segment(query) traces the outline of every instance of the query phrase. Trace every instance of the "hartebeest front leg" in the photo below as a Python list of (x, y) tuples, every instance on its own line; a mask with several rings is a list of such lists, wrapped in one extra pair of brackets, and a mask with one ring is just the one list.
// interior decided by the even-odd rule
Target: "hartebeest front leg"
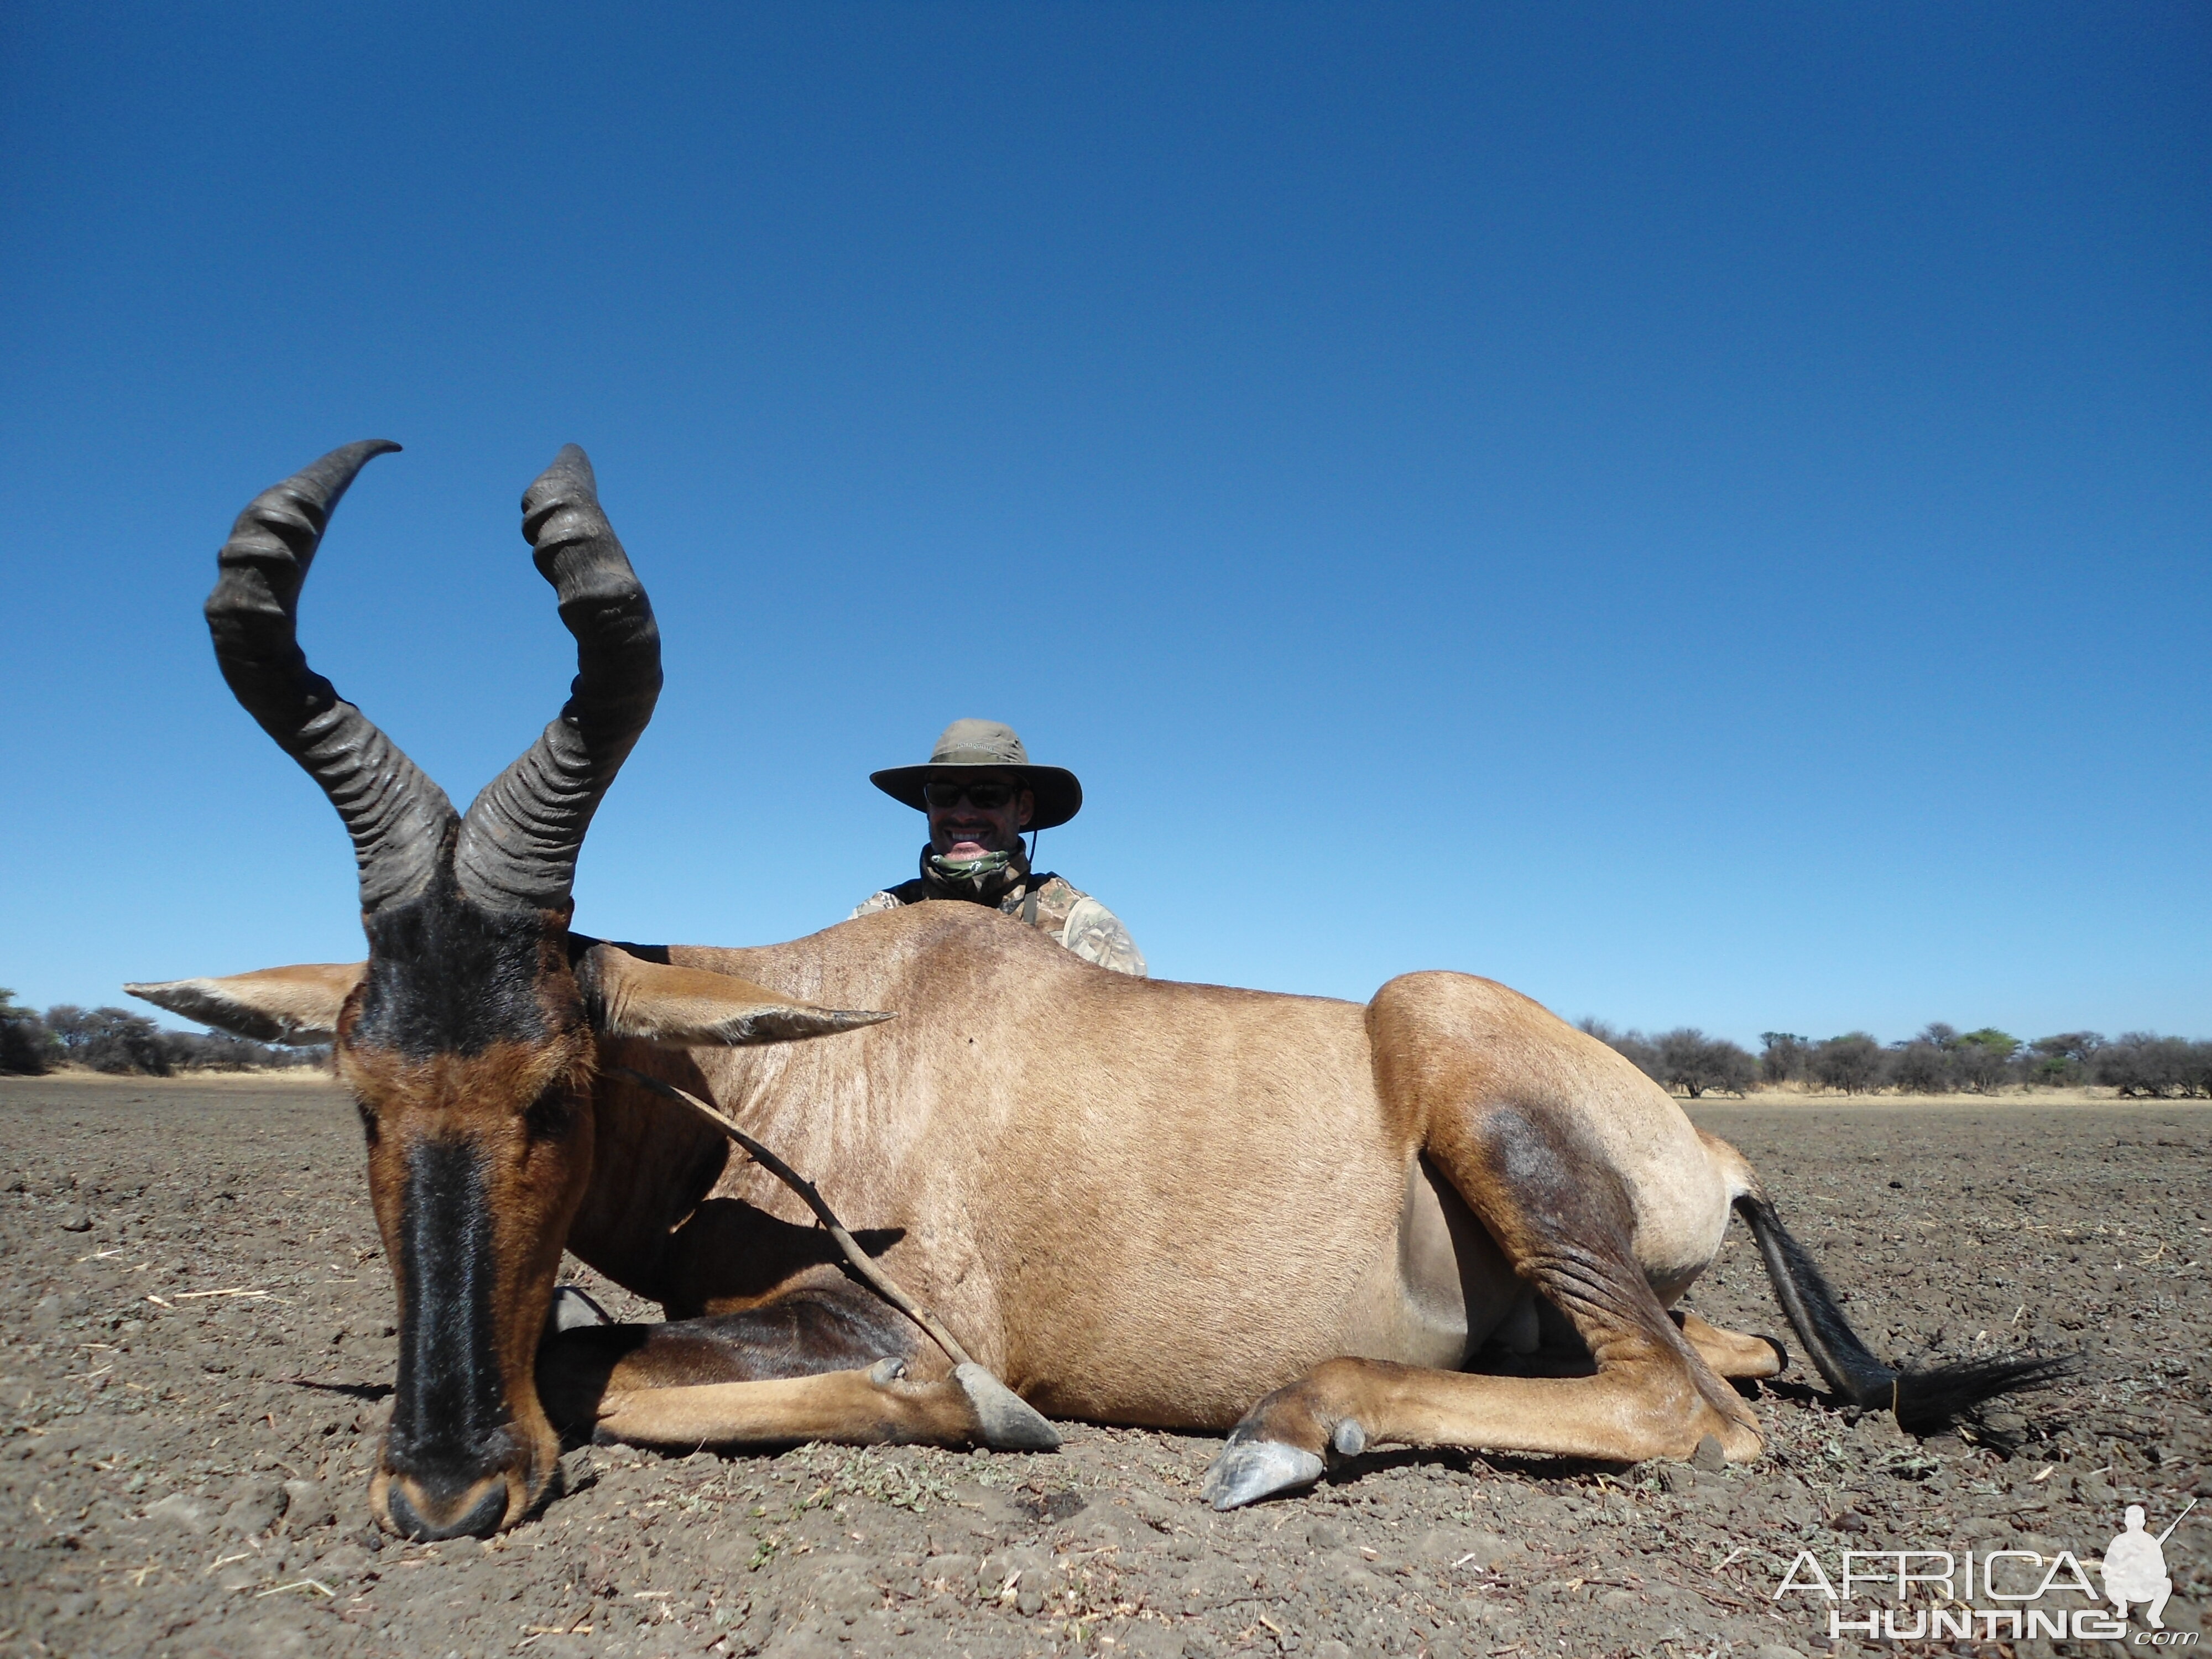
[(920, 1342), (917, 1328), (872, 1294), (837, 1278), (792, 1289), (744, 1310), (655, 1324), (583, 1324), (550, 1330), (538, 1352), (538, 1389), (553, 1420), (573, 1436), (665, 1447), (781, 1443), (817, 1439), (853, 1444), (904, 1443), (982, 1446), (1000, 1450), (1049, 1450), (1060, 1443), (1052, 1425), (981, 1366), (963, 1364), (945, 1375), (942, 1356)]
[(850, 1444), (899, 1443), (982, 1446), (999, 1450), (1052, 1450), (1060, 1443), (1050, 1424), (979, 1366), (966, 1364), (938, 1381), (908, 1381), (902, 1361), (886, 1359), (870, 1368), (793, 1378), (726, 1382), (612, 1392), (600, 1401), (594, 1438), (666, 1448), (782, 1443), (816, 1440)]

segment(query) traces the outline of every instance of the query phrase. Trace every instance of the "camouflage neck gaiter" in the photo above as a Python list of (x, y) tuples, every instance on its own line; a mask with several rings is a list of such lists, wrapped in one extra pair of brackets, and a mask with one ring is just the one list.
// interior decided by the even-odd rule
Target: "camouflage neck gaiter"
[(926, 843), (921, 854), (921, 874), (932, 896), (994, 905), (1024, 880), (1029, 872), (1026, 856), (1022, 850), (994, 853), (978, 860), (956, 860), (940, 857)]

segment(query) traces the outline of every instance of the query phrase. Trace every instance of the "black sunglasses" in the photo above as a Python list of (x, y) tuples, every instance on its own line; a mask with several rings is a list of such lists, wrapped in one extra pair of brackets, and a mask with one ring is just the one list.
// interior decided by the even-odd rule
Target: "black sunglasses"
[(930, 806), (942, 811), (954, 807), (964, 798), (979, 811), (994, 811), (1002, 809), (1015, 797), (1015, 786), (1002, 782), (968, 781), (949, 778), (931, 780), (925, 787), (925, 798)]

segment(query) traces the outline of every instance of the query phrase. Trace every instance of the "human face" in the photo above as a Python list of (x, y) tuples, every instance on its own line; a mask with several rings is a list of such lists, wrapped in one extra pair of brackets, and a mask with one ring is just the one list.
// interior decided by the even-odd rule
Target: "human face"
[(929, 805), (927, 809), (932, 848), (939, 856), (963, 861), (1014, 850), (1034, 811), (1033, 792), (1018, 787), (1015, 775), (994, 771), (952, 775), (963, 782), (998, 785), (1008, 793), (994, 809), (978, 805), (966, 792), (948, 805)]

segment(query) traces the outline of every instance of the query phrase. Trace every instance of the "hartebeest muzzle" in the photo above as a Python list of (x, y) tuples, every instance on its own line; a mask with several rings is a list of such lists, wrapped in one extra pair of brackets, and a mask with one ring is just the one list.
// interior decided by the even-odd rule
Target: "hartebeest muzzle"
[(499, 1275), (486, 1160), (467, 1139), (458, 1138), (417, 1142), (404, 1158), (397, 1278), (401, 1295), (399, 1358), (393, 1410), (381, 1461), (380, 1508), (402, 1534), (428, 1537), (489, 1533), (528, 1501), (533, 1488), (529, 1447), (519, 1444), (500, 1363), (499, 1323), (494, 1294)]

